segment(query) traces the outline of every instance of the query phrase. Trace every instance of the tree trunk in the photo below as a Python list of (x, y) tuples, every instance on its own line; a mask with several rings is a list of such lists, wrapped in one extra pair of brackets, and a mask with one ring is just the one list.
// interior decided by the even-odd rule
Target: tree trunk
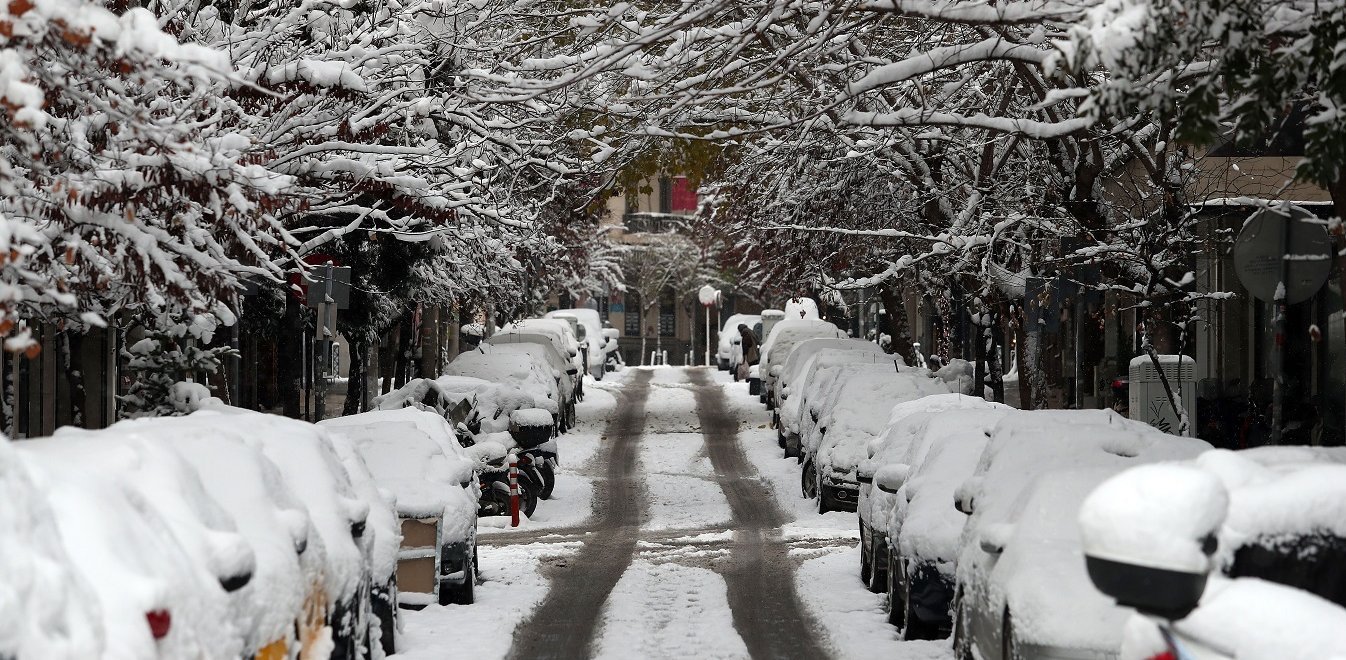
[(908, 365), (915, 365), (917, 362), (910, 331), (905, 304), (898, 291), (890, 285), (882, 285), (878, 291), (886, 312), (886, 333), (890, 338), (890, 349), (901, 356)]
[(439, 345), (440, 341), (439, 322), (439, 308), (435, 306), (422, 305), (420, 332), (419, 338), (421, 351), (417, 375), (422, 378), (436, 378), (439, 374)]
[(75, 426), (81, 427), (85, 426), (84, 411), (84, 405), (86, 401), (83, 378), (82, 357), (82, 334), (75, 332), (65, 331), (60, 333), (58, 342), (60, 346), (62, 371), (67, 382), (70, 405), (70, 423)]
[(380, 391), (379, 379), (383, 357), (377, 345), (372, 343), (366, 350), (366, 363), (364, 370), (365, 384), (363, 388), (363, 398), (361, 405), (367, 410), (372, 409), (372, 400)]
[(362, 412), (365, 388), (365, 366), (368, 346), (365, 342), (353, 342), (349, 344), (350, 363), (348, 369), (347, 390), (342, 413), (344, 415), (351, 415)]
[(447, 367), (457, 356), (460, 350), (459, 346), (460, 338), (460, 325), (457, 321), (458, 317), (457, 305), (441, 308), (440, 315), (442, 321), (440, 365), (441, 375)]
[(287, 294), (285, 313), (281, 323), (281, 334), (278, 340), (286, 348), (278, 351), (278, 392), (283, 413), (286, 417), (299, 418), (302, 413), (302, 384), (305, 349), (305, 324), (299, 303), (291, 296)]

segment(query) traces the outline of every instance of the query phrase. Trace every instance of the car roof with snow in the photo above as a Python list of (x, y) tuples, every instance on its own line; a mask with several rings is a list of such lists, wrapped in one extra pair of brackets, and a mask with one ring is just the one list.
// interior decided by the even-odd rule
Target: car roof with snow
[(303, 421), (225, 406), (207, 407), (188, 416), (203, 421), (234, 422), (234, 418), (247, 425), (249, 441), (256, 442), (263, 452), (281, 471), (296, 497), (305, 505), (320, 536), (328, 556), (327, 571), (324, 577), (329, 596), (334, 603), (354, 592), (361, 574), (363, 561), (361, 550), (352, 536), (352, 525), (365, 525), (370, 505), (356, 494), (344, 466), (335, 451), (325, 429)]
[(569, 357), (578, 357), (578, 340), (571, 328), (569, 322), (563, 319), (547, 318), (534, 318), (519, 320), (507, 325), (495, 334), (515, 332), (524, 332), (551, 335), (558, 352)]
[(974, 507), (964, 534), (973, 533), (980, 524), (1005, 520), (1013, 514), (1016, 499), (1026, 486), (1048, 471), (1061, 469), (1122, 468), (1152, 462), (1189, 459), (1210, 448), (1205, 441), (1165, 434), (1147, 425), (1124, 418), (1110, 410), (1045, 410), (1020, 412), (1005, 417), (997, 423), (974, 475), (959, 489), (974, 497)]
[(326, 420), (319, 424), (335, 433), (343, 435), (354, 443), (379, 486), (395, 494), (397, 510), (404, 517), (442, 517), (447, 509), (458, 510), (468, 506), (475, 512), (476, 505), (464, 487), (473, 479), (474, 462), (459, 449), (459, 453), (446, 453), (445, 446), (457, 443), (450, 433), (447, 442), (434, 429), (433, 420), (443, 421), (439, 416), (412, 409), (404, 409), (397, 411), (376, 411)]
[(255, 565), (254, 552), (237, 530), (234, 520), (207, 492), (196, 469), (170, 443), (180, 437), (183, 429), (170, 418), (146, 418), (121, 422), (107, 429), (88, 430), (71, 427), (60, 428), (54, 436), (24, 443), (23, 450), (47, 454), (53, 461), (80, 464), (114, 478), (143, 494), (147, 502), (160, 512), (179, 544), (202, 566), (207, 567), (216, 580), (226, 581), (252, 575)]
[[(878, 461), (905, 463), (914, 468), (918, 465), (930, 443), (942, 433), (955, 433), (960, 431), (959, 422), (963, 417), (963, 411), (995, 411), (993, 418), (998, 421), (1010, 407), (977, 397), (955, 393), (946, 392), (901, 402), (891, 407), (883, 430), (870, 445), (870, 455)], [(972, 416), (967, 424), (979, 427), (983, 423), (984, 417)], [(952, 410), (961, 411), (956, 415), (946, 415), (940, 414)]]
[(866, 340), (850, 338), (819, 337), (802, 341), (796, 344), (782, 364), (783, 368), (778, 384), (786, 387), (797, 378), (807, 373), (808, 368), (813, 364), (812, 359), (825, 350), (845, 352), (876, 354), (883, 353), (881, 347)]
[(826, 433), (818, 444), (817, 459), (821, 465), (844, 471), (852, 470), (862, 461), (868, 458), (868, 443), (882, 431), (893, 405), (904, 401), (948, 391), (944, 382), (930, 377), (926, 370), (893, 371), (891, 367), (852, 372), (840, 380), (828, 398), (828, 408), (819, 424), (826, 428)]
[[(768, 360), (773, 350), (778, 344), (784, 347), (790, 347), (806, 339), (826, 337), (835, 338), (846, 337), (845, 333), (832, 323), (816, 319), (791, 319), (787, 318), (776, 323), (763, 343), (761, 351), (764, 361)], [(773, 359), (773, 363), (783, 362), (784, 357), (780, 356)]]
[[(166, 520), (136, 492), (94, 466), (66, 461), (62, 455), (20, 450), (19, 454), (37, 488), (44, 493), (66, 549), (90, 594), (99, 601), (107, 656), (137, 658), (178, 657), (205, 657), (241, 654), (240, 636), (233, 634), (227, 599), (218, 582), (210, 579), (168, 532)], [(147, 620), (148, 612), (166, 611), (170, 625), (163, 639), (155, 639)]]
[(478, 349), (460, 354), (445, 369), (450, 375), (475, 377), (494, 382), (515, 384), (533, 397), (533, 406), (546, 408), (554, 414), (558, 411), (559, 386), (555, 377), (542, 371), (543, 366), (529, 355)]

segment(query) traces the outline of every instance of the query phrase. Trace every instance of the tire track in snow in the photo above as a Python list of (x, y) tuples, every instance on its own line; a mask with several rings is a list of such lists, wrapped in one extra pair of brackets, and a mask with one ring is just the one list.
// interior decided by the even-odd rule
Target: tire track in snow
[(609, 595), (633, 560), (640, 529), (643, 495), (636, 473), (639, 441), (645, 426), (645, 404), (649, 394), (652, 373), (647, 369), (636, 373), (619, 397), (618, 411), (605, 430), (607, 441), (599, 451), (606, 456), (599, 460), (607, 465), (607, 481), (597, 484), (594, 500), (595, 520), (583, 547), (551, 581), (548, 595), (527, 620), (517, 628), (509, 657), (514, 659), (555, 658), (569, 659), (590, 657), (594, 634)]
[(695, 389), (697, 412), (709, 455), (733, 514), (734, 524), (733, 558), (724, 573), (734, 624), (753, 658), (825, 658), (831, 655), (818, 637), (821, 628), (800, 604), (794, 581), (795, 564), (789, 557), (789, 544), (781, 538), (780, 529), (788, 520), (753, 467), (747, 460), (737, 441), (739, 419), (727, 408), (723, 389), (713, 381), (707, 369), (688, 370)]

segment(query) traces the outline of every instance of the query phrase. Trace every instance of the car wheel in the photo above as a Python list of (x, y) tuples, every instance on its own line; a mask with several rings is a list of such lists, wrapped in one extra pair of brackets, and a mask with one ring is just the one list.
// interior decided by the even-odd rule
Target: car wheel
[(786, 438), (779, 424), (776, 424), (777, 434), (778, 446), (783, 449), (787, 449), (787, 456), (788, 452)]
[[(873, 574), (873, 564), (875, 560), (872, 543), (862, 543), (860, 562), (860, 576), (861, 582), (868, 586), (872, 582)], [(860, 522), (862, 542), (865, 537), (864, 528), (864, 523)]]
[(815, 484), (815, 490), (817, 497), (817, 512), (820, 514), (824, 514), (832, 510), (832, 509), (828, 500), (826, 488), (819, 484)]
[(455, 604), (460, 605), (470, 605), (474, 603), (475, 595), (476, 570), (475, 565), (475, 547), (474, 552), (469, 554), (465, 557), (462, 571), (464, 576), (463, 582), (457, 584), (442, 582), (440, 586), (439, 603), (443, 605)]
[(903, 582), (903, 591), (901, 603), (904, 622), (900, 639), (907, 640), (927, 640), (938, 639), (937, 631), (931, 626), (913, 615), (911, 603), (911, 586), (909, 578), (904, 571)]
[(1002, 656), (1002, 660), (1020, 660), (1020, 656), (1018, 646), (1014, 634), (1013, 624), (1010, 612), (1007, 607), (1003, 615), (1001, 636)]
[(886, 554), (886, 546), (879, 541), (871, 531), (870, 538), (870, 573), (865, 579), (866, 586), (869, 591), (877, 594), (885, 592), (887, 587), (885, 564), (879, 564), (881, 553)]
[(811, 464), (805, 464), (801, 472), (801, 480), (800, 484), (801, 490), (801, 496), (805, 499), (810, 499), (811, 495), (810, 490), (812, 485), (810, 477), (811, 468)]
[(888, 566), (888, 588), (885, 600), (888, 613), (888, 623), (900, 629), (905, 626), (905, 610), (900, 598), (902, 584), (900, 584), (903, 572), (898, 565), (899, 562), (895, 554), (890, 551), (886, 553), (885, 560)]
[(965, 608), (960, 591), (955, 596), (953, 609), (954, 617), (953, 646), (955, 658), (959, 660), (974, 660), (971, 647), (972, 643), (967, 629)]

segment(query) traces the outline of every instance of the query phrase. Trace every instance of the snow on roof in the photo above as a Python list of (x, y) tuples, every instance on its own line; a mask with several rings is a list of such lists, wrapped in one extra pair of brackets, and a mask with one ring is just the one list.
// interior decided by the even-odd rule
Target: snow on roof
[[(218, 504), (228, 512), (254, 552), (256, 566), (253, 578), (239, 593), (247, 604), (240, 616), (244, 630), (249, 631), (248, 645), (253, 649), (287, 635), (304, 600), (310, 580), (317, 579), (325, 553), (320, 539), (309, 542), (310, 522), (308, 512), (288, 488), (278, 468), (255, 447), (244, 441), (237, 428), (224, 429), (212, 420), (190, 417), (171, 418), (171, 425), (180, 431), (175, 438), (161, 437), (195, 467), (206, 490)], [(302, 567), (296, 549), (305, 545), (307, 560)], [(304, 573), (304, 567), (311, 567), (312, 573)]]
[(554, 414), (559, 411), (558, 401), (560, 394), (555, 378), (542, 373), (538, 364), (529, 356), (515, 353), (475, 350), (459, 355), (445, 370), (450, 375), (475, 377), (498, 383), (508, 383), (518, 386), (533, 397), (533, 407), (541, 407)]
[(778, 342), (788, 341), (792, 344), (811, 338), (820, 337), (830, 337), (837, 338), (847, 336), (831, 322), (814, 319), (793, 319), (787, 318), (776, 323), (772, 328), (770, 333), (763, 342), (762, 351), (764, 358), (768, 356), (774, 345)]
[(1080, 504), (1096, 486), (1123, 469), (1119, 464), (1040, 472), (1014, 502), (1016, 516), (1004, 550), (991, 573), (992, 589), (1002, 590), (1014, 623), (1015, 635), (1024, 644), (1039, 644), (1057, 647), (1113, 652), (1120, 646), (1123, 626), (1129, 613), (1095, 588), (1086, 571), (1078, 524)]
[[(779, 417), (791, 432), (799, 433), (805, 402), (816, 385), (821, 387), (826, 376), (822, 374), (826, 368), (847, 364), (883, 364), (892, 363), (894, 356), (862, 350), (840, 349), (821, 349), (807, 358), (796, 376), (782, 386)], [(819, 341), (842, 341), (840, 340), (815, 340)]]
[(0, 437), (0, 510), (0, 538), (25, 542), (0, 542), (0, 656), (19, 658), (49, 658), (60, 660), (98, 657), (102, 652), (103, 616), (98, 600), (88, 597), (92, 590), (67, 551), (46, 495), (39, 489), (18, 453), (7, 439)]

